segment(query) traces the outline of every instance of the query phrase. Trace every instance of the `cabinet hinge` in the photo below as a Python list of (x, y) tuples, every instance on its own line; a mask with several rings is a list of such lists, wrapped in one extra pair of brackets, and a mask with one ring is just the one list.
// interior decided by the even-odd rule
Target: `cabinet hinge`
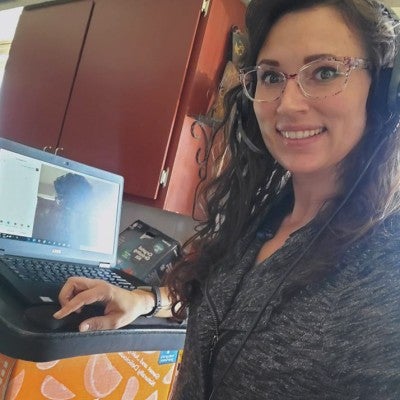
[(202, 12), (204, 17), (207, 16), (209, 7), (211, 2), (211, 0), (203, 0), (201, 11)]
[(169, 168), (162, 170), (160, 177), (160, 184), (162, 187), (166, 187), (167, 185), (169, 174)]

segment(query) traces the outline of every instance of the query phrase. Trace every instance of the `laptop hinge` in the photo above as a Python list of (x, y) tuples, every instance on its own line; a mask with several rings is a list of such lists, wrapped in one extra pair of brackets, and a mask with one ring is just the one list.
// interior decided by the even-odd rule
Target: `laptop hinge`
[(111, 268), (111, 267), (110, 263), (109, 263), (101, 262), (103, 263), (99, 263), (99, 267), (102, 268)]

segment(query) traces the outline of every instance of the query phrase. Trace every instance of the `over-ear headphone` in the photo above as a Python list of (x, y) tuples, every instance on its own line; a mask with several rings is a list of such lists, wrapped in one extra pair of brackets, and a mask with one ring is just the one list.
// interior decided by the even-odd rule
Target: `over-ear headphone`
[(238, 142), (243, 142), (252, 152), (260, 154), (264, 154), (266, 151), (260, 148), (252, 142), (248, 136), (247, 137), (246, 129), (244, 129), (247, 125), (250, 110), (251, 102), (244, 93), (242, 87), (236, 95), (236, 125), (237, 130), (236, 134)]
[(387, 104), (390, 112), (400, 112), (400, 51), (398, 51), (395, 57), (388, 87), (387, 100)]
[[(386, 103), (389, 112), (400, 112), (400, 49), (397, 49), (397, 53), (395, 57), (393, 62), (393, 66), (388, 72), (388, 82), (386, 99)], [(388, 18), (393, 21), (393, 28), (395, 28), (394, 24), (395, 25), (399, 25), (400, 21), (396, 14), (392, 9), (385, 5), (381, 3), (382, 14)]]

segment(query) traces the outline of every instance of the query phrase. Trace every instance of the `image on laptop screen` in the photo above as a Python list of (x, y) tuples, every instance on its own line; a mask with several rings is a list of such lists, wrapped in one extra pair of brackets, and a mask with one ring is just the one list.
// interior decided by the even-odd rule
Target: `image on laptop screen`
[(18, 241), (25, 241), (62, 248), (107, 254), (112, 254), (115, 243), (114, 238), (115, 223), (117, 219), (119, 188), (118, 184), (69, 169), (1, 148), (0, 156), (0, 237)]

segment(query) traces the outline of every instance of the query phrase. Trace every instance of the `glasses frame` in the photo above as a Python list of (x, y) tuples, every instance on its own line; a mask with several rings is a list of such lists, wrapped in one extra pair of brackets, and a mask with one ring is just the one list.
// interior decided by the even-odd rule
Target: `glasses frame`
[[(271, 103), (280, 99), (286, 87), (288, 80), (293, 79), (295, 80), (302, 93), (306, 98), (315, 99), (322, 99), (334, 96), (342, 92), (346, 88), (351, 72), (357, 69), (370, 69), (370, 61), (366, 59), (346, 56), (344, 57), (322, 57), (312, 61), (304, 65), (294, 74), (288, 74), (281, 71), (276, 71), (283, 79), (283, 85), (280, 94), (275, 98), (271, 100), (255, 99), (248, 91), (246, 80), (246, 76), (257, 72), (262, 64), (255, 66), (244, 68), (239, 70), (239, 79), (246, 97), (255, 102), (266, 102)], [(335, 93), (324, 96), (312, 96), (304, 89), (298, 78), (299, 74), (311, 65), (322, 61), (332, 61), (342, 63), (347, 69), (345, 73), (346, 78), (341, 89)], [(258, 85), (258, 79), (255, 84)]]

